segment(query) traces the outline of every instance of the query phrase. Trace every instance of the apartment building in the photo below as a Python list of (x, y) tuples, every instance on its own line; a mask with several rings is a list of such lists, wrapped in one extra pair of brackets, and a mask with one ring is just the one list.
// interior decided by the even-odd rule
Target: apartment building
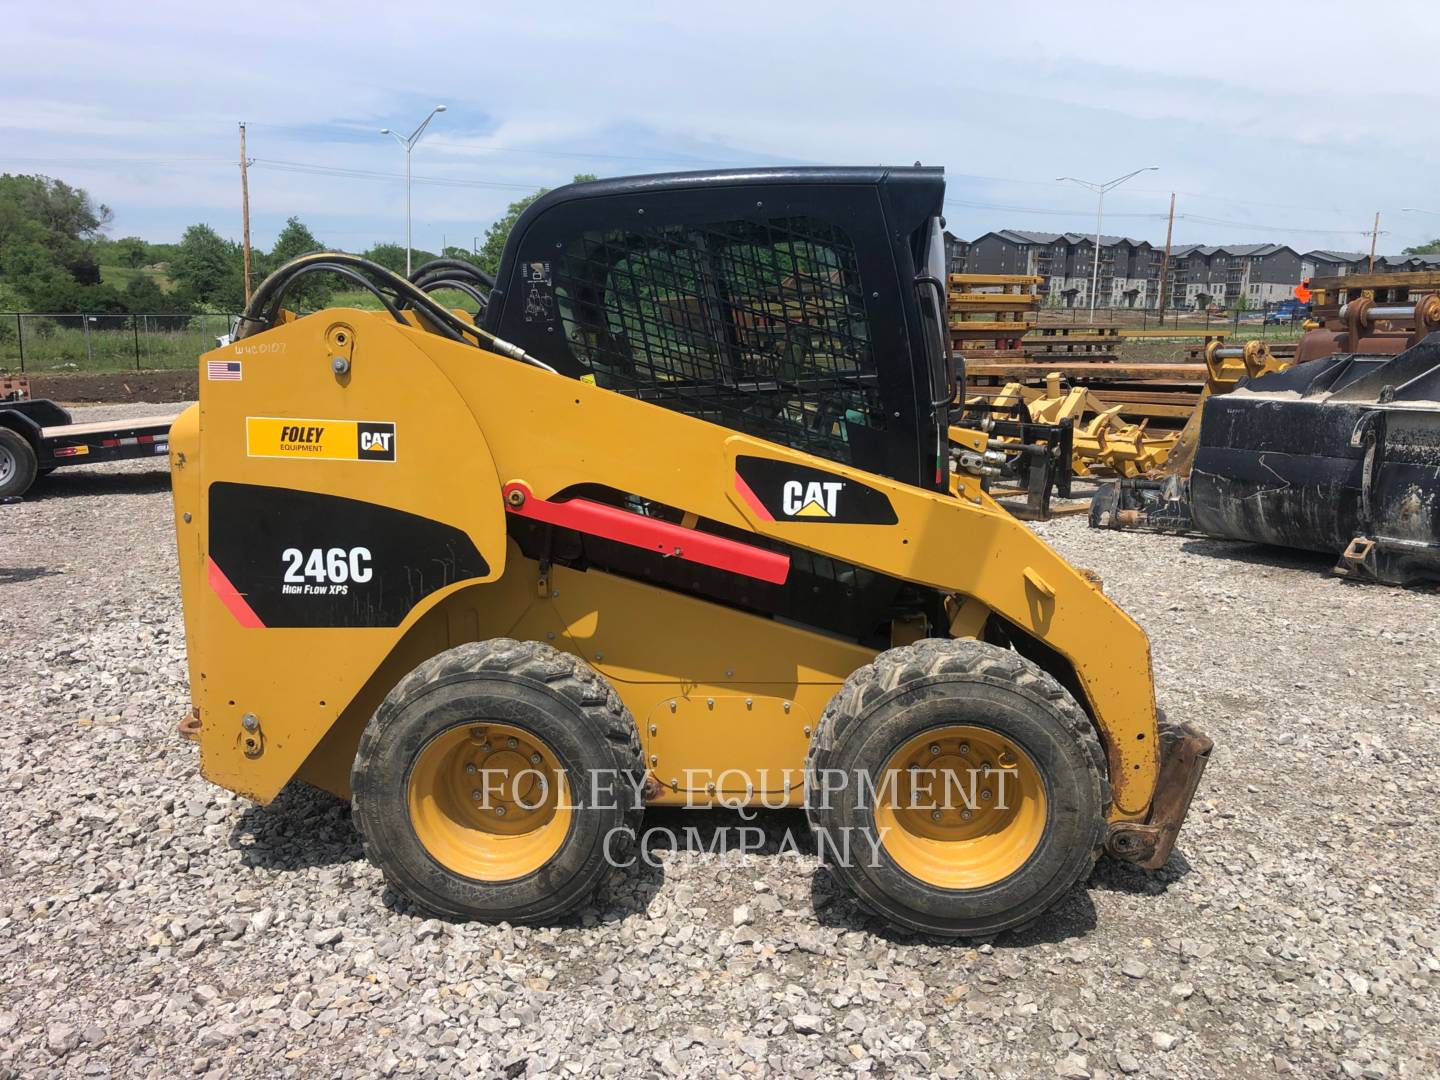
[[(1166, 306), (1197, 309), (1215, 305), (1233, 310), (1242, 299), (1249, 310), (1261, 310), (1293, 297), (1293, 289), (1304, 279), (1369, 271), (1369, 255), (1362, 253), (1318, 249), (1300, 253), (1285, 244), (1261, 243), (1213, 245), (1190, 244), (1173, 247), (1169, 262)], [(1037, 289), (1049, 306), (1088, 307), (1095, 252), (1093, 235), (1004, 229), (987, 233), (970, 242), (946, 233), (947, 257), (951, 272), (1037, 275), (1043, 280)], [(1126, 237), (1107, 235), (1101, 237), (1097, 297), (1097, 307), (1153, 308), (1159, 304), (1159, 279), (1164, 247)], [(1374, 273), (1440, 269), (1440, 255), (1377, 256)]]
[(1200, 308), (1213, 305), (1228, 308), (1235, 308), (1243, 298), (1245, 308), (1259, 310), (1293, 296), (1293, 289), (1302, 281), (1302, 257), (1288, 246), (1275, 244), (1245, 245), (1183, 245), (1172, 250), (1167, 293), (1167, 307)]
[[(1038, 290), (1048, 304), (1059, 306), (1088, 306), (1095, 256), (1094, 237), (1073, 233), (1056, 234), (1007, 229), (984, 234), (969, 244), (967, 266), (972, 273), (1037, 275), (1043, 278)], [(1150, 242), (1109, 235), (1101, 237), (1097, 305), (1143, 307), (1154, 303), (1160, 260)]]
[(1317, 249), (1302, 254), (1301, 277), (1307, 279), (1317, 277), (1335, 277), (1357, 272), (1365, 272), (1368, 268), (1368, 255), (1360, 252), (1349, 252)]
[(956, 236), (947, 230), (944, 234), (947, 273), (954, 274), (967, 272), (970, 243)]
[(1376, 256), (1372, 270), (1368, 253), (1313, 250), (1302, 255), (1302, 276), (1306, 278), (1320, 278), (1341, 277), (1353, 274), (1440, 271), (1440, 254)]
[(1387, 273), (1394, 272), (1415, 272), (1440, 270), (1440, 254), (1427, 254), (1423, 255), (1411, 255), (1383, 256), (1376, 259), (1375, 272)]

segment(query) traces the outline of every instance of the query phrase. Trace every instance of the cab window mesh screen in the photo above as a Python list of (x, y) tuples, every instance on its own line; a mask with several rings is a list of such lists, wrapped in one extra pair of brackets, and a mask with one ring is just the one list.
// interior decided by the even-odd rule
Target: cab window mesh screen
[(597, 384), (736, 429), (838, 460), (849, 461), (854, 428), (882, 428), (884, 419), (853, 244), (841, 229), (810, 217), (586, 232), (569, 243), (554, 264), (554, 293), (572, 354), (595, 376)]

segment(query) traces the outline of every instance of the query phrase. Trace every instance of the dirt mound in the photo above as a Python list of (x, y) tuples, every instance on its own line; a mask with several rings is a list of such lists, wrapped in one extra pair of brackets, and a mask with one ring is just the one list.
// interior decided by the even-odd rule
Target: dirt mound
[(52, 399), (65, 404), (102, 403), (194, 401), (198, 399), (198, 370), (191, 369), (119, 372), (68, 373), (63, 374), (37, 373), (30, 376), (32, 397)]

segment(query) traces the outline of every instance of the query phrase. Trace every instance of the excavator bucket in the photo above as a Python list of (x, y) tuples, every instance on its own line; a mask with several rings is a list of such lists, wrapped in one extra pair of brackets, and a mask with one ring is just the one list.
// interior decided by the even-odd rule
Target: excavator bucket
[(1091, 505), (1092, 526), (1182, 531), (1337, 554), (1337, 575), (1401, 585), (1440, 578), (1440, 333), (1433, 333), (1399, 354), (1335, 354), (1250, 380), (1231, 393), (1206, 399), (1189, 477), (1177, 473), (1163, 479), (1105, 486)]

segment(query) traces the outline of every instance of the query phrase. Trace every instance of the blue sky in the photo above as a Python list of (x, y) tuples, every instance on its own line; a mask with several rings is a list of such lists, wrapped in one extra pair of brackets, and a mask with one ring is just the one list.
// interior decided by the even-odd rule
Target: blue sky
[(1440, 84), (1431, 74), (1440, 39), (1429, 0), (1388, 4), (1383, 19), (1329, 0), (1157, 5), (1031, 0), (1027, 5), (788, 3), (467, 4), (257, 3), (29, 6), (8, 16), (0, 77), (0, 171), (48, 173), (84, 187), (115, 212), (111, 235), (170, 241), (195, 220), (239, 238), (237, 121), (248, 122), (254, 242), (267, 247), (288, 215), (299, 215), (325, 243), (353, 249), (404, 237), (403, 152), (379, 128), (411, 129), (437, 102), (447, 105), (413, 153), (415, 245), (470, 244), (513, 198), (581, 172), (615, 175), (728, 165), (922, 162), (947, 166), (950, 228), (968, 237), (994, 228), (1093, 231), (1094, 196), (1053, 179), (1063, 173), (1102, 181), (1143, 166), (1158, 165), (1106, 198), (1105, 230), (1163, 242), (1168, 193), (1177, 191), (1176, 242), (1284, 242), (1300, 248), (1367, 249), (1374, 212), (1382, 211), (1382, 254), (1440, 234), (1440, 142), (1433, 134)]

